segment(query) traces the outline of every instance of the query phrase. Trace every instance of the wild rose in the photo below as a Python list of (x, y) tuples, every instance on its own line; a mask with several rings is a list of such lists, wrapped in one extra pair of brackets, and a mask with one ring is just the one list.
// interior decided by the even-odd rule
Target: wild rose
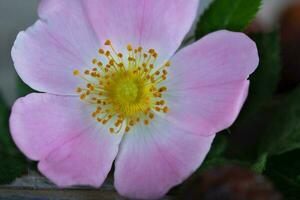
[(192, 24), (198, 7), (198, 0), (42, 0), (38, 9), (39, 20), (31, 27), (18, 35), (12, 50), (12, 55), (16, 70), (24, 82), (36, 90), (45, 93), (34, 93), (15, 101), (10, 120), (11, 133), (17, 145), (28, 158), (39, 161), (38, 168), (47, 177), (59, 186), (86, 185), (100, 188), (115, 160), (114, 185), (119, 194), (132, 198), (153, 199), (165, 195), (170, 188), (182, 182), (198, 168), (207, 154), (215, 134), (231, 125), (236, 118), (246, 98), (249, 85), (248, 77), (258, 65), (258, 56), (255, 43), (242, 33), (236, 33), (223, 30), (212, 33), (191, 45), (175, 53)]

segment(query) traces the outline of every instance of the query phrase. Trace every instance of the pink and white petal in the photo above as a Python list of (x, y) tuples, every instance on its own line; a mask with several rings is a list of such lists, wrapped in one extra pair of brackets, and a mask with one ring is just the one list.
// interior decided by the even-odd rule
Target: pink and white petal
[(10, 118), (10, 125), (11, 133), (16, 144), (26, 156), (33, 160), (38, 160), (43, 159), (55, 148), (85, 132), (90, 123), (89, 114), (89, 110), (87, 110), (87, 106), (76, 97), (58, 96), (47, 94), (32, 93), (17, 100), (13, 106)]
[(22, 152), (28, 157), (34, 160), (39, 160), (39, 170), (57, 184), (61, 186), (67, 186), (81, 184), (96, 186), (100, 186), (104, 180), (111, 167), (113, 161), (117, 153), (119, 144), (123, 135), (113, 135), (108, 132), (107, 128), (100, 125), (90, 115), (93, 109), (86, 104), (81, 102), (76, 97), (58, 96), (46, 94), (31, 94), (21, 98), (14, 104), (10, 120), (10, 125), (11, 133), (15, 142)]
[(249, 37), (242, 33), (233, 32), (222, 30), (209, 34), (193, 44), (179, 51), (171, 60), (172, 65), (170, 70), (170, 78), (168, 82), (169, 88), (171, 90), (183, 90), (191, 88), (197, 88), (201, 86), (208, 86), (243, 80), (246, 80), (250, 74), (254, 72), (258, 65), (259, 61), (258, 53), (256, 45)]
[[(171, 60), (172, 66), (169, 79), (164, 83), (169, 88), (166, 97), (167, 101), (170, 107), (170, 112), (166, 117), (177, 126), (202, 135), (210, 135), (229, 127), (237, 117), (246, 98), (248, 93), (249, 82), (247, 80), (249, 76), (256, 68), (259, 61), (257, 49), (255, 43), (244, 34), (226, 31), (218, 31), (206, 36), (194, 44), (187, 47), (176, 54)], [(204, 132), (199, 132), (198, 126), (204, 127)]]
[[(41, 94), (33, 93), (17, 100), (13, 106), (10, 118), (10, 128), (13, 139), (22, 152), (28, 157), (33, 160), (41, 160), (46, 158), (50, 152), (68, 142), (78, 137), (82, 134), (84, 135), (93, 134), (96, 132), (100, 135), (106, 136), (106, 129), (99, 125), (91, 115), (93, 108), (90, 106), (80, 101), (78, 97), (59, 96), (47, 94)], [(112, 141), (112, 147), (118, 144), (119, 140), (107, 133), (107, 139)]]
[(170, 111), (165, 117), (173, 123), (177, 127), (204, 136), (212, 135), (231, 126), (236, 119), (246, 99), (248, 92), (249, 84), (249, 80), (242, 80), (218, 85), (206, 86), (200, 86), (197, 88), (178, 91), (166, 97)]
[(162, 1), (152, 0), (86, 0), (84, 2), (89, 15), (100, 41), (104, 41), (106, 39), (110, 39), (120, 47), (126, 47), (128, 43), (135, 45), (140, 45), (145, 49), (155, 48), (159, 55), (158, 63), (170, 58), (180, 45), (183, 39), (191, 27), (196, 15), (199, 0), (166, 0)]
[(19, 33), (12, 49), (12, 56), (14, 63), (17, 72), (24, 82), (34, 89), (40, 91), (56, 94), (73, 94), (76, 87), (81, 81), (78, 77), (74, 77), (72, 73), (74, 69), (81, 69), (89, 66), (91, 61), (97, 54), (97, 49), (99, 46), (99, 42), (82, 6), (81, 0), (42, 0), (40, 4), (38, 12), (40, 19), (31, 27), (26, 30)]
[(167, 193), (170, 188), (181, 183), (197, 169), (203, 161), (211, 146), (214, 136), (205, 137), (177, 128), (165, 119), (159, 117), (148, 126), (141, 125), (134, 128), (132, 132), (124, 136), (118, 155), (115, 162), (115, 187), (120, 194), (127, 197), (137, 199), (158, 199)]
[(119, 144), (121, 139), (121, 134), (118, 135), (109, 133), (107, 127), (100, 129), (94, 126), (86, 128), (86, 133), (82, 134), (68, 142), (61, 144), (58, 148), (54, 150), (44, 159), (39, 162), (38, 167), (40, 171), (57, 185), (61, 187), (66, 187), (76, 185), (89, 185), (95, 187), (100, 187), (106, 178), (110, 170), (117, 153)]

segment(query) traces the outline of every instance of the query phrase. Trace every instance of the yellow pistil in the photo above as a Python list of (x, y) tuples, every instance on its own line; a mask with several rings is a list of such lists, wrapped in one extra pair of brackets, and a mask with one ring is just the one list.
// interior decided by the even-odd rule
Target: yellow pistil
[(158, 54), (153, 48), (145, 51), (139, 45), (136, 49), (129, 43), (125, 48), (126, 54), (117, 51), (110, 40), (106, 40), (103, 48), (98, 49), (99, 58), (93, 58), (91, 62), (92, 65), (90, 69), (84, 70), (82, 74), (77, 69), (73, 71), (73, 75), (82, 78), (86, 83), (85, 87), (77, 87), (76, 90), (81, 100), (86, 102), (95, 106), (95, 110), (91, 113), (91, 117), (95, 118), (96, 121), (102, 124), (110, 124), (109, 133), (118, 133), (123, 130), (127, 133), (136, 125), (140, 123), (145, 125), (149, 125), (150, 121), (154, 119), (156, 114), (160, 112), (165, 114), (169, 112), (166, 101), (163, 98), (163, 93), (167, 91), (167, 87), (163, 86), (162, 82), (167, 79), (168, 72), (167, 71), (171, 64), (168, 60), (163, 66), (156, 66), (156, 62)]

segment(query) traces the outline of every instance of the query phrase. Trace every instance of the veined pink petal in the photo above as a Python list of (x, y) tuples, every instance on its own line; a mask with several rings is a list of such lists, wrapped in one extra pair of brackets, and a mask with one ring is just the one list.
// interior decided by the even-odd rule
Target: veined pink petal
[(108, 173), (111, 169), (112, 163), (117, 153), (118, 145), (120, 140), (119, 136), (108, 133), (108, 131), (90, 128), (87, 133), (82, 134), (68, 142), (61, 144), (61, 146), (54, 150), (44, 159), (39, 162), (38, 167), (41, 172), (59, 186), (63, 187), (75, 185), (88, 185), (96, 187), (100, 187), (106, 178)]
[(190, 131), (195, 132), (201, 135), (210, 135), (229, 127), (235, 120), (247, 96), (249, 84), (247, 80), (249, 76), (256, 68), (258, 64), (258, 53), (255, 43), (242, 33), (237, 33), (226, 31), (219, 31), (208, 35), (191, 45), (182, 50), (171, 60), (172, 64), (172, 70), (170, 70), (170, 76), (167, 83), (168, 87), (167, 101), (170, 106), (170, 113), (166, 116), (169, 120), (173, 121), (175, 125)]
[(110, 169), (113, 161), (117, 153), (122, 134), (116, 135), (110, 134), (106, 127), (100, 125), (94, 120), (90, 114), (93, 109), (89, 106), (79, 101), (78, 97), (65, 97), (46, 94), (31, 94), (23, 98), (21, 98), (14, 104), (10, 120), (11, 133), (15, 142), (22, 152), (31, 159), (40, 161), (39, 166), (40, 171), (54, 182), (60, 186), (68, 186), (78, 184), (97, 186), (101, 185)]
[(185, 91), (180, 91), (173, 95), (168, 97), (167, 99), (170, 110), (166, 117), (169, 120), (173, 122), (174, 126), (205, 136), (214, 134), (230, 126), (236, 119), (246, 99), (248, 93), (249, 83), (248, 79), (243, 81), (238, 81), (211, 86), (200, 87), (196, 89), (189, 89)]
[(198, 0), (131, 0), (85, 0), (84, 3), (94, 27), (100, 40), (110, 39), (119, 46), (123, 47), (130, 43), (134, 45), (140, 45), (144, 48), (155, 48), (159, 55), (158, 63), (170, 58), (180, 45), (184, 37), (189, 30), (194, 20), (198, 6)]
[(76, 86), (80, 84), (80, 79), (72, 74), (74, 69), (82, 69), (90, 66), (92, 58), (96, 57), (99, 46), (99, 42), (89, 21), (81, 5), (82, 0), (42, 0), (39, 7), (39, 15), (40, 19), (31, 27), (26, 30), (19, 33), (12, 50), (12, 56), (16, 70), (23, 81), (35, 90), (57, 94), (74, 94)]
[(115, 187), (120, 194), (135, 199), (156, 199), (165, 195), (170, 188), (182, 182), (198, 168), (204, 159), (210, 147), (214, 136), (205, 137), (177, 128), (172, 124), (164, 119), (159, 117), (148, 126), (141, 125), (134, 128), (132, 132), (124, 136), (115, 164)]
[(168, 82), (172, 85), (177, 85), (171, 89), (181, 90), (191, 88), (197, 88), (202, 86), (221, 85), (219, 84), (249, 79), (249, 75), (257, 68), (259, 60), (256, 44), (247, 36), (243, 33), (233, 32), (222, 30), (209, 34), (193, 44), (181, 50), (171, 59), (172, 67), (170, 70), (170, 77)]
[(125, 48), (128, 43), (135, 45), (141, 45), (145, 48), (156, 48), (159, 54), (159, 58), (158, 62), (169, 58), (176, 50), (191, 26), (197, 10), (198, 0), (191, 0), (187, 2), (184, 0), (166, 0), (162, 1), (148, 0), (63, 0), (42, 0), (38, 11), (40, 19), (33, 26), (23, 32), (19, 33), (12, 50), (12, 57), (17, 71), (23, 81), (36, 90), (56, 94), (74, 94), (74, 87), (80, 84), (80, 79), (71, 75), (74, 69), (82, 69), (88, 67), (91, 61), (97, 54), (97, 50), (106, 39), (111, 39), (118, 49)]

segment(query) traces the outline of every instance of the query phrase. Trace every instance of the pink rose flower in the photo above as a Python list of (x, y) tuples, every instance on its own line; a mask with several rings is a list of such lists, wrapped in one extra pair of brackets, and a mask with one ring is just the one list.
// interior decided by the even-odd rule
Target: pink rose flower
[(198, 0), (42, 0), (38, 9), (39, 20), (25, 31), (19, 33), (12, 50), (12, 55), (16, 70), (25, 83), (34, 89), (43, 93), (34, 93), (15, 101), (10, 119), (11, 133), (18, 147), (30, 159), (39, 161), (38, 168), (43, 174), (59, 186), (86, 185), (101, 187), (115, 160), (114, 184), (117, 191), (124, 196), (141, 199), (154, 199), (165, 195), (170, 188), (182, 182), (200, 166), (209, 150), (215, 134), (231, 125), (236, 118), (246, 98), (249, 85), (248, 77), (256, 69), (259, 59), (255, 43), (242, 33), (229, 32), (224, 30), (212, 33), (191, 45), (175, 53), (192, 24), (198, 7)]

